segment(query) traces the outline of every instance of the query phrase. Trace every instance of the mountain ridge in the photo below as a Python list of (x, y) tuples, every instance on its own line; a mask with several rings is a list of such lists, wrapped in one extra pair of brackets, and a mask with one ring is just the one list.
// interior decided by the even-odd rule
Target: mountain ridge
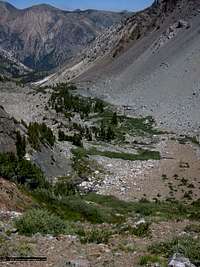
[(90, 42), (91, 42), (106, 28), (118, 22), (129, 14), (106, 11), (87, 10), (78, 12), (76, 11), (69, 11), (61, 10), (52, 6), (42, 4), (24, 9), (18, 9), (6, 2), (0, 2), (0, 47), (5, 50), (12, 53), (15, 58), (30, 68), (40, 70), (50, 70), (57, 67), (70, 60)]

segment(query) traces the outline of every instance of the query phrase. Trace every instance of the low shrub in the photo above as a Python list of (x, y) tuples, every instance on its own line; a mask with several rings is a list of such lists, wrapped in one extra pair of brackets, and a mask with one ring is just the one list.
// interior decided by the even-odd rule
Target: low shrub
[(34, 209), (28, 211), (21, 217), (15, 221), (15, 224), (20, 234), (22, 234), (30, 236), (37, 233), (46, 234), (58, 235), (59, 234), (65, 234), (70, 233), (71, 230), (69, 226), (62, 220), (57, 216), (53, 214), (52, 214), (46, 210), (42, 209)]
[(145, 256), (141, 256), (139, 260), (139, 265), (144, 266), (146, 266), (151, 263), (158, 263), (159, 265), (160, 267), (160, 265), (164, 267), (164, 266), (168, 266), (167, 265), (166, 261), (165, 261), (158, 256), (154, 255), (143, 255)]
[(104, 229), (96, 229), (94, 228), (90, 230), (83, 230), (78, 232), (79, 236), (80, 234), (80, 239), (81, 243), (94, 243), (99, 244), (104, 243), (102, 244), (107, 244), (113, 233), (111, 231)]

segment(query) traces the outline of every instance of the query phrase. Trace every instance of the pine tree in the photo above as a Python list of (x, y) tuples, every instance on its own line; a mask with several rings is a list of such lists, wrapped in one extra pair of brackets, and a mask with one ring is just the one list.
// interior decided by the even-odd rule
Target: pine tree
[(109, 126), (106, 133), (106, 140), (109, 141), (113, 140), (115, 138), (115, 134), (112, 128)]
[(116, 112), (114, 113), (113, 114), (111, 122), (112, 124), (117, 126), (118, 125), (118, 121), (117, 114)]
[(25, 157), (26, 151), (26, 141), (25, 137), (22, 137), (19, 131), (17, 131), (16, 136), (16, 145), (17, 155), (19, 159), (23, 159), (24, 155)]

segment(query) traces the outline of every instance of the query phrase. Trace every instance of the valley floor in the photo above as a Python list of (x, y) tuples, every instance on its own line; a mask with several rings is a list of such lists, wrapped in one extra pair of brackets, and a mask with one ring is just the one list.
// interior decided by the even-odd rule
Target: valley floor
[[(94, 148), (101, 151), (112, 151), (122, 153), (134, 153), (134, 148), (149, 149), (159, 151), (161, 155), (161, 159), (157, 160), (139, 161), (125, 160), (105, 156), (96, 154), (90, 156), (91, 160), (95, 160), (99, 165), (103, 167), (105, 174), (101, 175), (101, 182), (96, 184), (96, 180), (84, 183), (84, 186), (94, 190), (102, 194), (112, 195), (125, 200), (138, 200), (142, 198), (153, 199), (157, 198), (161, 200), (169, 198), (184, 200), (185, 195), (187, 201), (187, 193), (191, 194), (190, 198), (194, 200), (200, 198), (200, 167), (200, 145), (198, 143), (193, 143), (191, 139), (184, 140), (183, 136), (178, 135), (171, 133), (167, 133), (159, 136), (154, 136), (153, 141), (149, 138), (138, 137), (137, 141), (138, 145), (111, 145), (98, 143), (93, 145), (85, 143), (85, 147)], [(27, 87), (23, 88), (17, 87), (11, 83), (1, 91), (0, 105), (4, 106), (7, 112), (18, 120), (23, 121), (28, 124), (31, 122), (36, 121), (40, 123), (45, 122), (56, 134), (58, 126), (63, 122), (63, 118), (50, 109), (46, 110), (45, 107), (48, 103), (49, 93), (41, 93)], [(72, 147), (69, 142), (57, 142), (56, 147), (52, 152), (45, 152), (40, 154), (36, 162), (40, 162), (42, 168), (50, 177), (55, 176), (64, 176), (70, 173), (70, 158), (72, 155), (70, 151)], [(48, 173), (47, 169), (50, 164), (46, 164), (47, 158), (49, 153), (53, 153), (60, 163), (56, 168), (55, 165)]]
[[(89, 180), (84, 181), (81, 185), (85, 190), (93, 190), (102, 195), (111, 195), (125, 201), (152, 200), (156, 203), (163, 200), (178, 200), (185, 204), (189, 204), (200, 199), (200, 146), (197, 139), (172, 133), (163, 132), (150, 138), (139, 136), (128, 144), (107, 144), (103, 142), (84, 142), (84, 151), (88, 156), (93, 171)], [(159, 210), (150, 216), (144, 207), (144, 215), (135, 221), (126, 221), (127, 230), (117, 231), (113, 229), (113, 225), (105, 223), (100, 225), (83, 222), (75, 223), (75, 226), (93, 231), (90, 237), (92, 241), (81, 243), (81, 239), (74, 235), (59, 235), (55, 237), (51, 235), (44, 236), (37, 234), (32, 237), (27, 237), (16, 234), (6, 210), (22, 212), (14, 205), (10, 207), (4, 203), (0, 215), (3, 246), (7, 246), (17, 253), (46, 256), (48, 258), (47, 262), (31, 263), (0, 263), (0, 266), (19, 266), (44, 267), (48, 266), (57, 267), (71, 266), (80, 267), (119, 267), (123, 265), (129, 267), (146, 265), (153, 266), (156, 261), (161, 266), (166, 266), (167, 253), (157, 252), (150, 247), (161, 242), (166, 242), (166, 247), (171, 246), (172, 240), (176, 237), (187, 243), (188, 238), (193, 238), (195, 249), (199, 244), (199, 223), (198, 218), (187, 218), (187, 216), (171, 218), (169, 214), (162, 216)], [(34, 121), (46, 123), (57, 136), (58, 129), (65, 118), (52, 110), (45, 108), (49, 99), (49, 92), (39, 92), (27, 87), (21, 88), (11, 83), (1, 85), (1, 94), (0, 103), (10, 115), (26, 124)], [(70, 150), (75, 147), (68, 142), (56, 141), (55, 148), (49, 150), (42, 154), (34, 156), (34, 160), (38, 163), (47, 176), (53, 180), (57, 177), (66, 176), (71, 172), (73, 152)], [(135, 224), (142, 219), (142, 223), (151, 222), (147, 233), (142, 236), (138, 236), (128, 233)], [(142, 149), (151, 153), (156, 151), (160, 153), (160, 159), (139, 160), (130, 159), (135, 156), (135, 152)], [(47, 157), (51, 158), (53, 154), (57, 163), (47, 172), (48, 167), (53, 162), (48, 162)], [(0, 189), (0, 196), (10, 197), (9, 189), (2, 193)], [(12, 189), (17, 198), (23, 199), (19, 192)], [(197, 225), (194, 231), (191, 225)], [(89, 199), (86, 203), (93, 203)], [(26, 201), (30, 204), (28, 198)]]

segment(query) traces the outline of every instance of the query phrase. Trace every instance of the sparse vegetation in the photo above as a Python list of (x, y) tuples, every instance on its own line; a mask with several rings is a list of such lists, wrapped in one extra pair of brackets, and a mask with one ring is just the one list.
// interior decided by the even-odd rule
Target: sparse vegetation
[(86, 98), (75, 95), (70, 92), (76, 89), (75, 85), (63, 83), (62, 84), (58, 84), (55, 88), (54, 86), (54, 92), (53, 92), (49, 101), (50, 106), (56, 110), (58, 112), (66, 113), (67, 112), (76, 112), (80, 114), (82, 118), (87, 118), (90, 113), (93, 112), (102, 112), (104, 108), (103, 102), (99, 101), (101, 100), (96, 101), (89, 98)]
[(1, 176), (8, 179), (25, 186), (30, 189), (32, 190), (38, 187), (47, 187), (47, 189), (49, 185), (45, 180), (45, 178), (41, 170), (35, 165), (30, 162), (23, 159), (17, 159), (14, 154), (0, 154), (0, 176)]
[(0, 238), (0, 257), (11, 257), (15, 256), (20, 257), (28, 257), (33, 256), (34, 252), (34, 249), (33, 244), (23, 241), (14, 241), (9, 239), (2, 235)]
[[(78, 135), (84, 138), (88, 141), (97, 140), (95, 141), (113, 142), (115, 141), (124, 143), (126, 139), (126, 134), (133, 136), (140, 136), (158, 134), (163, 133), (154, 128), (155, 122), (152, 117), (140, 118), (129, 118), (125, 116), (118, 115), (114, 108), (100, 100), (96, 99), (87, 98), (77, 95), (72, 92), (76, 87), (69, 84), (59, 84), (53, 88), (54, 90), (49, 101), (49, 105), (59, 113), (63, 113), (65, 117), (69, 119), (70, 124), (68, 129), (72, 132), (67, 135), (61, 130), (59, 132), (59, 141), (68, 141), (73, 142), (74, 138), (74, 135)], [(81, 121), (82, 119), (82, 124), (78, 124), (71, 121), (75, 114), (80, 116)], [(84, 124), (85, 121), (93, 121), (92, 125), (89, 126)]]

